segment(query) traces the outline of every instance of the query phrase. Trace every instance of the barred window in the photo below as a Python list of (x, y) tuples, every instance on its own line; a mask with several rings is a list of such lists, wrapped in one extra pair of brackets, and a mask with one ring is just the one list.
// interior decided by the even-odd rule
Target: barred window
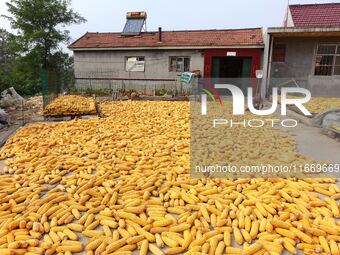
[(188, 72), (190, 69), (190, 57), (170, 57), (169, 62), (169, 71), (172, 72)]
[(320, 76), (325, 76), (340, 75), (340, 45), (319, 45), (317, 50), (315, 66), (315, 75)]

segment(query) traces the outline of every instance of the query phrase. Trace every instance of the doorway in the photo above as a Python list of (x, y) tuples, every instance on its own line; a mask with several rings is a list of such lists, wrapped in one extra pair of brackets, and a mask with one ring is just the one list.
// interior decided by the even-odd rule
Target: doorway
[(220, 83), (222, 78), (224, 82), (229, 83), (239, 87), (246, 96), (248, 88), (252, 86), (251, 72), (252, 68), (252, 57), (212, 57), (212, 78), (215, 79), (214, 83), (218, 81)]
[(212, 60), (212, 78), (250, 78), (251, 76), (251, 72), (252, 58), (250, 57), (213, 57)]

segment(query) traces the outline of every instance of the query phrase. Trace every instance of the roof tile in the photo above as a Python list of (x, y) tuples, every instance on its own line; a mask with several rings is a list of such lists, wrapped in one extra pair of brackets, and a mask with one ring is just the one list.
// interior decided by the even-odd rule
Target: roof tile
[(261, 28), (256, 28), (254, 29), (226, 30), (205, 30), (173, 31), (162, 31), (162, 42), (158, 42), (158, 32), (144, 32), (137, 36), (125, 36), (120, 33), (87, 33), (68, 47), (72, 49), (79, 48), (122, 48), (145, 47), (198, 47), (219, 46), (223, 47), (234, 46), (256, 46), (263, 47), (263, 37)]
[(311, 27), (334, 26), (340, 26), (340, 3), (328, 3), (326, 4), (318, 4), (296, 5), (291, 5), (289, 6), (294, 23), (294, 27)]

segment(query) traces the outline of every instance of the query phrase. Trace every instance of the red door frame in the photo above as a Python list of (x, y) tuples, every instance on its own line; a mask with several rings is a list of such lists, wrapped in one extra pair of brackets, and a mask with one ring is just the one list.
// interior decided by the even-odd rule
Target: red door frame
[(215, 57), (222, 57), (227, 56), (227, 52), (236, 52), (236, 56), (239, 57), (251, 57), (252, 59), (251, 76), (252, 78), (256, 78), (256, 70), (260, 69), (261, 65), (261, 58), (263, 49), (261, 48), (248, 48), (246, 49), (208, 49), (204, 50), (204, 78), (211, 78), (212, 66), (212, 58)]

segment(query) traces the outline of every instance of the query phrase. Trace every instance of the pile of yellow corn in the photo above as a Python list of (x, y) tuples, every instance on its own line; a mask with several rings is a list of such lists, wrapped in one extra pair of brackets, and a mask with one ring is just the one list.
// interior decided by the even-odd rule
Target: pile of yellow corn
[[(230, 165), (240, 169), (245, 166), (264, 166), (278, 166), (283, 167), (310, 165), (316, 163), (311, 160), (307, 159), (296, 150), (297, 146), (296, 142), (288, 132), (288, 128), (283, 129), (279, 120), (271, 116), (255, 116), (246, 110), (245, 115), (237, 116), (227, 112), (233, 107), (230, 103), (226, 108), (216, 112), (211, 109), (208, 110), (208, 117), (202, 117), (200, 110), (197, 113), (191, 114), (191, 137), (194, 142), (191, 145), (191, 149), (194, 153), (191, 154), (191, 162), (192, 166), (203, 165), (211, 166), (218, 165)], [(247, 172), (239, 172), (234, 175), (223, 172), (217, 172), (208, 174), (211, 177), (252, 177), (256, 175), (261, 177), (261, 175)], [(282, 172), (278, 173), (265, 173), (266, 177), (307, 177), (305, 172), (298, 172), (291, 171), (291, 173)], [(208, 176), (204, 173), (198, 173), (194, 172), (193, 177), (199, 177)], [(221, 121), (214, 128), (213, 121), (217, 119)], [(195, 111), (195, 106), (191, 106), (191, 113)]]
[[(340, 224), (336, 219), (340, 217), (339, 206), (340, 190), (333, 179), (191, 179), (189, 173), (189, 104), (180, 102), (125, 102), (112, 105), (106, 104), (105, 115), (112, 116), (104, 119), (77, 120), (51, 124), (35, 124), (19, 130), (0, 151), (0, 158), (6, 159), (4, 172), (0, 177), (0, 254), (63, 254), (68, 255), (84, 251), (88, 254), (131, 254), (136, 250), (143, 255), (149, 252), (154, 255), (169, 254), (282, 254), (285, 250), (292, 254), (300, 250), (305, 254), (339, 254), (340, 234)], [(252, 133), (247, 135), (248, 140), (258, 139)], [(294, 144), (287, 144), (291, 151), (296, 151)], [(81, 241), (84, 236), (87, 243)]]
[(316, 97), (312, 97), (312, 99), (305, 105), (308, 110), (312, 113), (319, 113), (328, 110), (333, 109), (340, 108), (340, 98), (330, 98)]
[(334, 125), (331, 127), (337, 131), (340, 131), (340, 126)]
[[(310, 101), (304, 104), (304, 105), (311, 113), (316, 114), (320, 113), (327, 110), (335, 109), (340, 108), (340, 98), (334, 98), (316, 97), (312, 97)], [(289, 98), (294, 98), (293, 96), (289, 96)]]
[(47, 105), (43, 112), (44, 117), (45, 116), (58, 116), (77, 115), (92, 114), (96, 114), (96, 108), (94, 99), (81, 96), (73, 95), (65, 95), (55, 98), (51, 103)]

